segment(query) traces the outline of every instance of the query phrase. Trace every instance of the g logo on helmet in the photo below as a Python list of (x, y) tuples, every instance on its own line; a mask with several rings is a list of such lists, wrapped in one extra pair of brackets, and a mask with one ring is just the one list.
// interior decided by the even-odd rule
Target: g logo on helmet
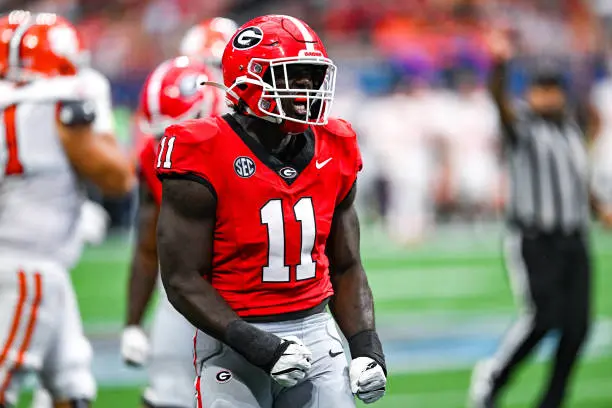
[(195, 95), (198, 90), (198, 86), (200, 78), (196, 75), (189, 75), (183, 78), (182, 78), (179, 84), (179, 90), (181, 95), (185, 97), (189, 97)]
[(235, 49), (246, 50), (254, 47), (262, 41), (263, 37), (263, 31), (258, 27), (248, 27), (244, 29), (237, 33), (233, 40), (232, 44)]

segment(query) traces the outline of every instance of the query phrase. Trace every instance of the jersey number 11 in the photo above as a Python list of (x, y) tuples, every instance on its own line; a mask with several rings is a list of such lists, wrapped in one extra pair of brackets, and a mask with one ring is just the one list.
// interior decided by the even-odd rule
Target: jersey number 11
[[(290, 268), (285, 259), (285, 248), (286, 240), (282, 200), (274, 199), (267, 202), (261, 209), (261, 223), (267, 226), (268, 240), (268, 262), (263, 268), (263, 282), (290, 282)], [(315, 278), (316, 274), (316, 264), (312, 257), (316, 236), (316, 227), (313, 203), (311, 197), (302, 197), (293, 208), (295, 218), (301, 225), (301, 249), (300, 262), (296, 267), (296, 280), (298, 281)]]

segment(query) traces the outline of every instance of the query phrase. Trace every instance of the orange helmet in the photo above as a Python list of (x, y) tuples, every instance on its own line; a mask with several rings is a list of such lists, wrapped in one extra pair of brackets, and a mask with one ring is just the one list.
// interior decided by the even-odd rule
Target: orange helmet
[(217, 17), (211, 19), (205, 20), (194, 26), (189, 29), (183, 38), (180, 45), (180, 54), (200, 59), (204, 62), (219, 66), (226, 45), (234, 34), (238, 27), (233, 20), (221, 17)]
[(82, 47), (82, 41), (75, 27), (65, 19), (53, 13), (41, 13), (35, 14), (22, 10), (16, 10), (0, 18), (0, 75), (10, 80), (23, 81), (29, 81), (37, 78), (64, 75), (76, 75), (79, 65), (83, 63), (86, 55)]

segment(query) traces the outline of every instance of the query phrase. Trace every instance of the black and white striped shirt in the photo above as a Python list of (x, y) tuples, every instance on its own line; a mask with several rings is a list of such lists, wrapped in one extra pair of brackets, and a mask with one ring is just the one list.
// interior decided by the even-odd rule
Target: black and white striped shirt
[(561, 232), (570, 233), (585, 229), (588, 225), (589, 217), (588, 164), (584, 133), (572, 119), (566, 119), (558, 123), (543, 119), (524, 109), (519, 112), (515, 123), (506, 132), (511, 133), (507, 149), (509, 178), (510, 184), (507, 211), (509, 221), (516, 226), (533, 229), (543, 232)]

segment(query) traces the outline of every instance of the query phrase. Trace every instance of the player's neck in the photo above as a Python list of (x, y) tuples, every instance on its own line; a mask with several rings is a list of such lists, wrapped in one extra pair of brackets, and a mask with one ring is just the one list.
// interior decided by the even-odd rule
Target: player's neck
[(277, 154), (282, 151), (284, 146), (288, 145), (292, 137), (288, 134), (281, 131), (279, 125), (262, 119), (244, 115), (236, 114), (234, 116), (240, 125), (244, 128), (248, 135), (252, 137), (260, 143), (269, 153)]

